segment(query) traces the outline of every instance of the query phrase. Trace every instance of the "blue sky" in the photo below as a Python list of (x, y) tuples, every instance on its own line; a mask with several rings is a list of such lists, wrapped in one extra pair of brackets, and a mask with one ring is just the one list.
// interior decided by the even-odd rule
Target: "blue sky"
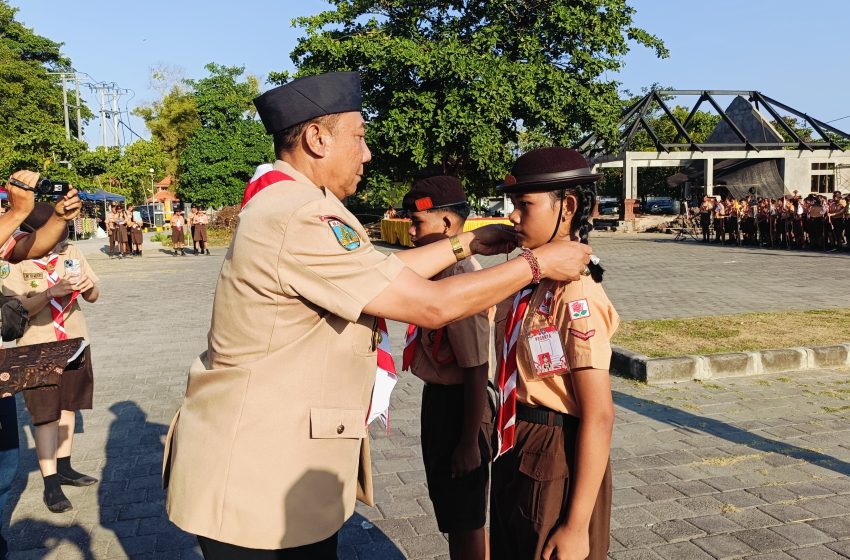
[[(789, 0), (754, 1), (728, 0), (630, 0), (637, 11), (635, 24), (663, 38), (672, 56), (661, 61), (645, 48), (634, 48), (625, 59), (625, 68), (615, 78), (634, 93), (654, 83), (681, 89), (755, 89), (825, 121), (850, 115), (850, 74), (847, 63), (850, 52), (846, 38), (850, 27), (850, 3), (845, 0), (811, 0), (805, 3)], [(60, 2), (53, 0), (10, 0), (20, 10), (17, 18), (40, 34), (64, 43), (63, 52), (71, 58), (76, 68), (99, 81), (113, 82), (136, 93), (129, 107), (155, 99), (157, 94), (149, 88), (150, 68), (162, 63), (183, 68), (187, 77), (202, 77), (207, 62), (245, 66), (248, 72), (264, 78), (269, 71), (293, 68), (289, 55), (300, 33), (288, 24), (293, 17), (315, 13), (328, 6), (320, 0), (242, 0), (236, 3), (213, 0), (146, 0), (142, 2), (95, 0)], [(86, 130), (90, 142), (99, 142), (100, 128), (95, 121)], [(147, 137), (143, 123), (134, 118), (131, 124), (136, 131)], [(850, 130), (850, 117), (832, 123), (843, 130)], [(89, 105), (97, 109), (93, 97)]]

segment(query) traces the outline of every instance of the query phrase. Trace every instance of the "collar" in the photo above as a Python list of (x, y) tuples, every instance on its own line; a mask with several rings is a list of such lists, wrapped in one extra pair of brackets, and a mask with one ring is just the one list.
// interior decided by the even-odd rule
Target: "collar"
[(321, 190), (324, 191), (325, 189), (316, 185), (305, 175), (292, 166), (289, 162), (277, 159), (273, 164), (273, 168), (286, 174), (293, 178), (297, 182), (309, 185)]

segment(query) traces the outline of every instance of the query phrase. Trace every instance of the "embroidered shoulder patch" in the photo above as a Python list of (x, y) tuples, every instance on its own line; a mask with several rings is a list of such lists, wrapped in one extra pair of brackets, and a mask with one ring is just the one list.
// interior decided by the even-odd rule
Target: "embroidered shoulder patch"
[(10, 274), (10, 265), (8, 262), (4, 262), (0, 267), (0, 279), (6, 279)]
[(329, 216), (321, 218), (327, 223), (342, 247), (348, 251), (352, 251), (360, 247), (361, 241), (356, 231), (335, 217)]
[(571, 319), (573, 320), (586, 318), (590, 317), (589, 305), (586, 299), (580, 299), (582, 300), (570, 301), (568, 304)]

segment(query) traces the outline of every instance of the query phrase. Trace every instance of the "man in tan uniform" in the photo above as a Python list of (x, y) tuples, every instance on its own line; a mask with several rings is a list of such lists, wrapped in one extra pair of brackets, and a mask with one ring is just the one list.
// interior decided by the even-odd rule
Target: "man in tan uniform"
[(501, 228), (484, 228), (389, 257), (375, 250), (362, 226), (341, 201), (354, 192), (371, 155), (365, 143), (358, 73), (344, 72), (302, 78), (264, 93), (254, 101), (267, 131), (274, 136), (278, 179), (247, 199), (218, 280), (207, 350), (191, 366), (185, 399), (168, 433), (163, 476), (170, 519), (181, 528), (197, 535), (206, 559), (336, 558), (337, 532), (354, 510), (355, 496), (372, 503), (368, 439), (365, 425), (376, 369), (376, 316), (435, 328), (489, 308), (540, 274), (557, 279), (578, 278), (589, 259), (589, 250), (577, 243), (553, 243), (536, 250), (534, 262), (517, 258), (487, 270), (432, 282), (425, 279), (474, 253), (494, 254), (514, 248), (513, 236)]

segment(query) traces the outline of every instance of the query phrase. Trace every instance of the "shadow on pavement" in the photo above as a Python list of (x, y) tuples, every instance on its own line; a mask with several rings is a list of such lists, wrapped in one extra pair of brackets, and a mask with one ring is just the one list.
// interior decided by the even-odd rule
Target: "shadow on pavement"
[(161, 486), (161, 469), (163, 453), (163, 439), (167, 432), (167, 425), (148, 422), (146, 413), (133, 401), (123, 401), (111, 405), (109, 411), (115, 416), (110, 425), (105, 451), (106, 461), (97, 491), (101, 526), (113, 532), (127, 558), (159, 558), (174, 557), (179, 553), (181, 558), (202, 558), (196, 548), (197, 542), (194, 536), (183, 532), (168, 520), (164, 505), (165, 493)]
[(731, 442), (743, 445), (762, 452), (770, 452), (805, 461), (845, 476), (850, 475), (850, 464), (827, 455), (754, 434), (748, 431), (708, 417), (700, 416), (666, 405), (614, 391), (614, 402), (623, 408), (693, 433), (701, 432)]
[(405, 556), (392, 540), (364, 517), (358, 513), (354, 514), (343, 526), (339, 534), (339, 545), (338, 550), (339, 560), (405, 560)]

